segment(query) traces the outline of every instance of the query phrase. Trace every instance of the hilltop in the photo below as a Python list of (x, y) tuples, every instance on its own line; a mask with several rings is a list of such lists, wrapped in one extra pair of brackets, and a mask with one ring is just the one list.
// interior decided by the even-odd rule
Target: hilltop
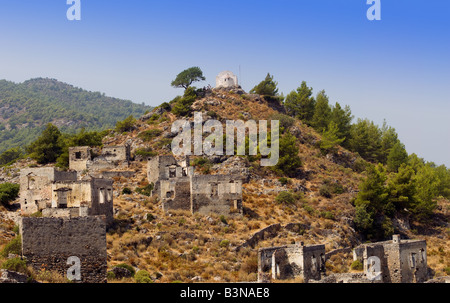
[(152, 108), (141, 104), (136, 104), (131, 101), (108, 97), (101, 93), (87, 91), (53, 79), (43, 78), (38, 78), (19, 83), (15, 83), (0, 79), (0, 143), (0, 153), (11, 148), (24, 146), (36, 139), (49, 122), (66, 132), (73, 133), (85, 128), (87, 130), (103, 130), (114, 127), (117, 121), (122, 120), (131, 115), (140, 116)]
[[(356, 226), (357, 211), (355, 205), (361, 183), (369, 174), (370, 161), (339, 145), (325, 153), (320, 144), (324, 139), (324, 135), (300, 119), (287, 119), (285, 106), (276, 99), (245, 92), (240, 89), (214, 89), (196, 92), (195, 98), (186, 103), (189, 91), (184, 96), (163, 104), (134, 122), (125, 132), (111, 132), (103, 138), (103, 145), (130, 145), (135, 160), (128, 169), (135, 172), (134, 178), (114, 177), (114, 225), (107, 233), (108, 268), (125, 263), (135, 268), (148, 271), (155, 282), (227, 282), (256, 281), (258, 248), (290, 244), (301, 241), (307, 244), (325, 244), (327, 252), (339, 249), (351, 248), (365, 242), (367, 238)], [(290, 176), (276, 170), (259, 166), (259, 160), (251, 157), (200, 157), (192, 162), (197, 174), (212, 174), (228, 172), (232, 168), (243, 168), (248, 182), (243, 185), (243, 216), (206, 216), (180, 211), (163, 212), (158, 196), (149, 197), (143, 190), (149, 185), (146, 172), (147, 159), (157, 155), (171, 155), (170, 145), (174, 136), (171, 130), (172, 122), (181, 119), (193, 120), (193, 111), (202, 112), (204, 120), (215, 119), (223, 123), (227, 120), (269, 120), (276, 117), (287, 121), (284, 132), (294, 136), (301, 164)], [(398, 212), (392, 218), (392, 232), (398, 233), (407, 238), (428, 240), (428, 264), (433, 276), (445, 276), (448, 265), (450, 203), (445, 197), (436, 198), (437, 207), (434, 211), (432, 220), (424, 223)], [(351, 272), (352, 256), (344, 250), (332, 256), (327, 263), (327, 271), (332, 272)], [(15, 226), (4, 216), (2, 227), (4, 231), (3, 243), (12, 238), (10, 230)], [(21, 160), (14, 167), (8, 168), (12, 181), (20, 167), (32, 165), (28, 160)], [(258, 243), (253, 236), (266, 230), (266, 238)], [(110, 282), (133, 282), (131, 278), (121, 280), (110, 279)], [(282, 193), (290, 193), (292, 199), (283, 199)], [(272, 227), (278, 223), (282, 227), (274, 232)]]

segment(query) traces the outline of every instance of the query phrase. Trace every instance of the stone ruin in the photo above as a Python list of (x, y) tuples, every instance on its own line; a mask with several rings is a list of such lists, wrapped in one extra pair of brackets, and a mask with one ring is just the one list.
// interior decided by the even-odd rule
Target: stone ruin
[[(394, 235), (392, 240), (366, 244), (361, 245), (353, 249), (353, 261), (359, 260), (363, 265), (364, 271), (359, 273), (332, 273), (325, 276), (325, 264), (331, 253), (325, 254), (325, 245), (304, 246), (303, 243), (278, 247), (260, 248), (258, 252), (258, 282), (270, 282), (276, 280), (283, 280), (299, 278), (303, 278), (305, 283), (422, 283), (427, 281), (428, 275), (426, 244), (426, 240), (402, 240), (399, 235)], [(376, 260), (380, 260), (379, 267), (376, 267)], [(343, 251), (348, 249), (339, 249), (335, 252)]]
[(277, 247), (263, 248), (259, 249), (258, 254), (258, 282), (263, 283), (275, 280), (285, 280), (289, 279), (302, 278), (305, 283), (307, 283), (311, 280), (320, 280), (325, 272), (325, 245), (313, 245), (305, 246), (302, 242), (297, 244)]
[(159, 196), (163, 203), (163, 208), (165, 211), (174, 210), (185, 210), (194, 213), (208, 214), (213, 213), (224, 215), (243, 214), (242, 197), (242, 180), (239, 176), (227, 175), (194, 175), (194, 169), (190, 165), (188, 157), (179, 162), (172, 156), (158, 156), (151, 159), (148, 163), (148, 180), (155, 185), (154, 192)]
[(219, 74), (216, 78), (216, 88), (232, 88), (239, 87), (237, 76), (235, 76), (232, 72), (228, 71), (224, 71), (220, 73)]
[(104, 216), (91, 216), (89, 217), (81, 217), (69, 219), (65, 218), (44, 218), (22, 217), (20, 223), (20, 232), (22, 240), (22, 255), (33, 268), (36, 272), (47, 271), (56, 272), (65, 277), (75, 263), (71, 263), (74, 256), (79, 262), (80, 282), (85, 283), (105, 283), (107, 271), (106, 221)]
[(84, 171), (91, 171), (96, 172), (117, 169), (124, 169), (128, 168), (131, 158), (131, 148), (128, 144), (123, 146), (107, 146), (102, 148), (101, 155), (95, 156), (92, 148), (88, 147), (73, 147), (69, 148), (69, 169), (81, 172)]
[(52, 167), (46, 167), (42, 168), (33, 168), (22, 170), (20, 180), (20, 191), (19, 198), (22, 215), (31, 215), (40, 211), (44, 217), (58, 217), (71, 218), (83, 216), (89, 216), (104, 215), (108, 224), (112, 223), (113, 219), (113, 180), (109, 179), (95, 178), (91, 177), (81, 180), (77, 180), (77, 171), (62, 172)]
[[(65, 277), (72, 264), (72, 258), (79, 260), (81, 278), (79, 282), (88, 283), (106, 283), (107, 256), (106, 235), (106, 229), (113, 221), (113, 179), (88, 177), (79, 179), (77, 171), (70, 171), (64, 172), (52, 167), (40, 167), (21, 170), (19, 202), (20, 201), (22, 217), (19, 224), (22, 243), (22, 255), (36, 271), (56, 271)], [(42, 217), (29, 216), (41, 211)]]
[(370, 272), (374, 269), (373, 259), (370, 257), (377, 257), (380, 261), (380, 280), (384, 283), (418, 283), (425, 282), (428, 278), (427, 255), (427, 248), (425, 240), (409, 240), (401, 239), (399, 235), (393, 235), (393, 240), (360, 245), (353, 250), (354, 260), (358, 260), (363, 263), (365, 275), (374, 274)]

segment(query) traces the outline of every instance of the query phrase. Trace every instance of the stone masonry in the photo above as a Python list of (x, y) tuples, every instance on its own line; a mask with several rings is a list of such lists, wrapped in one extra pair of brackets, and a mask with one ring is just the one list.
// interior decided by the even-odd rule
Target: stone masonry
[(155, 185), (154, 192), (159, 195), (163, 203), (163, 208), (165, 211), (174, 210), (185, 210), (194, 213), (208, 214), (213, 213), (224, 215), (243, 214), (242, 197), (242, 178), (238, 176), (228, 175), (194, 175), (193, 167), (189, 167), (189, 158), (178, 161), (172, 156), (158, 156), (148, 161), (148, 180)]
[(354, 260), (358, 260), (362, 262), (364, 266), (364, 271), (366, 274), (374, 267), (370, 262), (370, 257), (376, 257), (380, 260), (381, 280), (384, 283), (418, 283), (426, 281), (428, 277), (426, 242), (425, 240), (402, 240), (399, 235), (394, 235), (392, 240), (388, 241), (365, 244), (359, 246), (353, 250)]
[(30, 215), (40, 211), (44, 217), (63, 217), (68, 218), (84, 216), (104, 215), (108, 224), (112, 223), (113, 219), (113, 179), (94, 178), (90, 177), (83, 180), (77, 180), (77, 172), (73, 171), (65, 172), (59, 171), (54, 168), (45, 168), (38, 168), (26, 169), (21, 172), (20, 185), (20, 197), (21, 211), (22, 215)]
[(51, 167), (45, 167), (41, 168), (22, 169), (19, 183), (20, 181), (20, 193), (19, 202), (20, 200), (22, 214), (32, 214), (46, 208), (51, 207), (52, 195), (52, 189), (51, 187), (54, 182), (73, 182), (77, 180), (77, 173), (72, 171), (67, 172), (59, 171), (55, 168)]
[(22, 236), (22, 254), (30, 265), (37, 271), (45, 270), (48, 271), (55, 271), (65, 277), (67, 276), (67, 272), (73, 264), (68, 262), (70, 257), (77, 257), (80, 261), (81, 282), (86, 283), (106, 283), (107, 263), (106, 228), (106, 221), (104, 217), (96, 216), (67, 219), (59, 218), (40, 218), (22, 217), (20, 225), (20, 232)]
[(319, 281), (325, 272), (325, 245), (314, 245), (306, 246), (302, 243), (297, 243), (299, 244), (276, 247), (264, 248), (259, 249), (258, 254), (258, 282), (268, 282), (272, 280), (282, 280), (298, 278), (298, 277), (303, 278), (304, 282), (307, 283), (311, 280)]
[(109, 170), (117, 168), (127, 168), (131, 159), (131, 149), (129, 145), (123, 146), (109, 146), (103, 147), (99, 156), (93, 156), (93, 150), (89, 147), (73, 147), (69, 148), (69, 168), (78, 172), (87, 170), (92, 171), (98, 171)]

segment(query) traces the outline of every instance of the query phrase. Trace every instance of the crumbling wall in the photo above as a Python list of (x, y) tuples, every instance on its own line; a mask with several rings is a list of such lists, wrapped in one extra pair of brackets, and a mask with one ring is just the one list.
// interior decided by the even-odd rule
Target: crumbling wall
[(168, 167), (177, 165), (176, 159), (172, 156), (157, 156), (148, 161), (147, 168), (147, 173), (149, 182), (155, 184), (161, 180), (169, 180), (169, 172)]
[(160, 186), (161, 197), (163, 201), (163, 207), (164, 211), (175, 210), (180, 210), (191, 211), (190, 186), (190, 178), (184, 177), (186, 178), (180, 178), (168, 180), (161, 181)]
[(21, 175), (19, 180), (20, 186), (19, 200), (20, 202), (22, 214), (32, 214), (48, 207), (51, 205), (52, 195), (51, 184), (56, 181), (77, 181), (77, 176), (76, 172), (70, 171), (67, 172), (59, 171), (52, 167), (42, 167), (40, 168), (21, 169)]
[(418, 283), (425, 282), (428, 278), (427, 254), (426, 241), (422, 241), (410, 241), (404, 242), (403, 240), (400, 244), (399, 263), (400, 263), (402, 276), (401, 283)]
[(87, 283), (101, 283), (106, 282), (107, 258), (106, 235), (106, 223), (103, 217), (83, 217), (71, 219), (51, 218), (29, 218), (23, 217), (20, 226), (22, 238), (22, 255), (26, 258), (28, 263), (37, 271), (45, 270), (57, 272), (66, 277), (68, 269), (73, 265), (67, 263), (68, 259), (73, 256), (78, 257), (81, 262), (81, 281)]
[(85, 146), (83, 147), (70, 147), (69, 150), (69, 168), (70, 170), (81, 171), (85, 170), (89, 167), (87, 167), (89, 161), (92, 160), (91, 151), (90, 147)]
[(210, 175), (206, 176), (195, 176), (191, 177), (191, 202), (192, 212), (195, 213), (207, 214), (214, 213), (222, 215), (242, 214), (243, 210), (242, 203), (242, 181), (227, 175)]
[(73, 182), (55, 182), (52, 186), (53, 197), (52, 198), (52, 208), (74, 208), (87, 207), (89, 216), (104, 215), (109, 225), (113, 220), (113, 180), (97, 178), (92, 178), (92, 179)]
[[(273, 280), (278, 279), (284, 280), (299, 277), (303, 278), (306, 283), (312, 280), (320, 280), (325, 270), (325, 245), (320, 245), (304, 246), (302, 243), (293, 245), (267, 248), (263, 248), (258, 251), (258, 282), (267, 282), (268, 278)], [(267, 273), (271, 270), (271, 274)]]
[(422, 240), (401, 240), (399, 235), (394, 235), (393, 240), (361, 245), (353, 250), (354, 260), (359, 260), (363, 262), (364, 266), (364, 272), (367, 274), (372, 265), (368, 262), (369, 258), (373, 256), (380, 260), (380, 269), (383, 283), (409, 283), (422, 282), (426, 281), (428, 277), (428, 273), (426, 251), (426, 241)]
[(103, 148), (102, 151), (102, 155), (106, 160), (111, 161), (130, 161), (131, 159), (130, 146), (128, 145), (124, 145), (126, 146), (108, 146)]

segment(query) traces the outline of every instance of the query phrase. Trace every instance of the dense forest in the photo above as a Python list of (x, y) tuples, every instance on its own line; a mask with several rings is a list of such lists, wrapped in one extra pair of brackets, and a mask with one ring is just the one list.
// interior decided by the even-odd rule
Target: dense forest
[(34, 141), (44, 130), (48, 123), (52, 123), (65, 133), (75, 133), (84, 128), (89, 131), (94, 130), (103, 130), (115, 127), (116, 123), (131, 115), (138, 117), (152, 108), (143, 104), (136, 104), (131, 101), (108, 97), (99, 92), (91, 92), (51, 79), (37, 78), (20, 83), (16, 83), (0, 79), (0, 143), (0, 153), (15, 147), (22, 147)]

